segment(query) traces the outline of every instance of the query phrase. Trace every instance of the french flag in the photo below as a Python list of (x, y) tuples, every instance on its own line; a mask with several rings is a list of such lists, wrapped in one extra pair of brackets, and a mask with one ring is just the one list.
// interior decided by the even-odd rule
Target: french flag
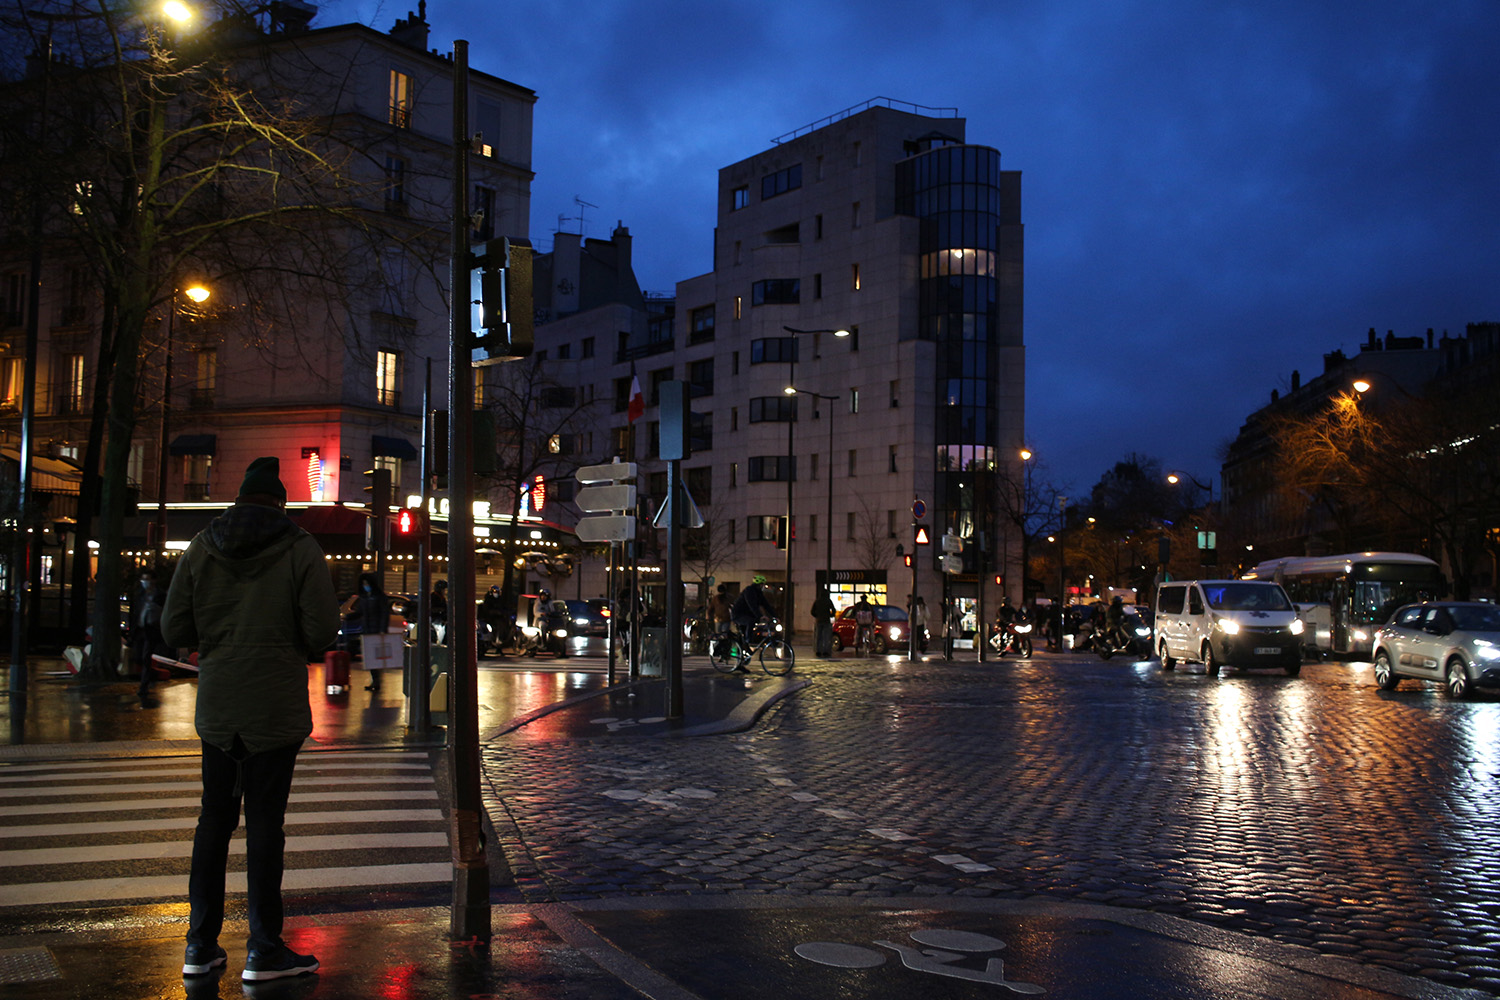
[(640, 383), (633, 364), (628, 408), (628, 422), (633, 423), (643, 415), (646, 407)]

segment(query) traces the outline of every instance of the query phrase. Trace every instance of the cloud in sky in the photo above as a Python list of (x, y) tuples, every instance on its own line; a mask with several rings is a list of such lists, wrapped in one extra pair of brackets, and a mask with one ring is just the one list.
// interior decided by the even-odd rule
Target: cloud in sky
[[(1500, 1), (1372, 0), (1356, 5), (1284, 0), (1214, 4), (1183, 0), (972, 0), (925, 6), (890, 2), (599, 0), (585, 7), (430, 0), (433, 48), (467, 37), (473, 66), (536, 90), (532, 234), (542, 244), (586, 200), (587, 235), (605, 237), (619, 220), (632, 230), (638, 278), (652, 291), (710, 270), (717, 170), (766, 148), (771, 139), (877, 96), (960, 111), (969, 141), (999, 148), (1004, 168), (1024, 171), (1028, 438), (1056, 480), (1086, 490), (1114, 462), (1136, 451), (1204, 477), (1218, 474), (1217, 450), (1292, 372), (1316, 375), (1328, 350), (1357, 351), (1367, 329), (1462, 334), (1465, 323), (1500, 319), (1500, 89), (1494, 83), (1493, 54), (1500, 45)], [(405, 11), (346, 0), (323, 7), (318, 26), (358, 19), (383, 31)]]

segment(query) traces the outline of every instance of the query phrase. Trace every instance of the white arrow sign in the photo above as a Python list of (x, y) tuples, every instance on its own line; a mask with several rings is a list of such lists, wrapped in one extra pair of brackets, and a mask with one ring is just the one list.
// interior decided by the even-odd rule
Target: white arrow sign
[(575, 498), (576, 505), (583, 511), (590, 512), (624, 511), (633, 510), (636, 504), (637, 487), (633, 484), (606, 485), (589, 486), (579, 490)]
[(636, 533), (636, 518), (632, 515), (603, 515), (584, 518), (578, 522), (575, 529), (577, 537), (583, 542), (606, 542), (623, 541), (633, 539)]
[(578, 482), (586, 484), (593, 483), (611, 483), (636, 477), (637, 468), (636, 463), (616, 462), (612, 463), (581, 467), (576, 471), (575, 477)]

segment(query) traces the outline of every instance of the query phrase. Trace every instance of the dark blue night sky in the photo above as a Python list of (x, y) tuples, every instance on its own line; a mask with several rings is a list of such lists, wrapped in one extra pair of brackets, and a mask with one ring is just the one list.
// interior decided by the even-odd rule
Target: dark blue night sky
[[(971, 141), (999, 148), (1004, 168), (1024, 171), (1029, 440), (1053, 480), (1079, 494), (1116, 461), (1135, 451), (1217, 483), (1218, 454), (1248, 413), (1288, 386), (1293, 369), (1315, 376), (1327, 350), (1357, 351), (1368, 330), (1461, 335), (1467, 322), (1500, 320), (1500, 228), (1500, 0), (1206, 3), (1196, 0), (951, 0), (942, 4), (808, 0), (593, 0), (588, 5), (431, 1), (432, 48), (468, 38), (473, 66), (536, 90), (532, 234), (545, 249), (558, 228), (604, 238), (622, 221), (635, 237), (637, 276), (649, 290), (671, 291), (675, 281), (709, 271), (717, 169), (762, 150), (777, 136), (877, 96), (960, 111)], [(384, 31), (407, 10), (367, 2), (326, 4), (316, 26), (358, 20)]]

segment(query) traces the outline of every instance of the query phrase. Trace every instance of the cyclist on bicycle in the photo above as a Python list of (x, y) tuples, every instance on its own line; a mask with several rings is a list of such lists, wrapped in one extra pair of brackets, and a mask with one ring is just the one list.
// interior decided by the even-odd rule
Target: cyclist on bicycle
[[(756, 575), (752, 583), (741, 592), (731, 608), (731, 617), (734, 625), (740, 634), (741, 641), (747, 649), (752, 645), (751, 630), (756, 622), (774, 617), (775, 611), (764, 594), (763, 586), (766, 578), (762, 575)], [(742, 672), (749, 672), (743, 667), (738, 667)]]

